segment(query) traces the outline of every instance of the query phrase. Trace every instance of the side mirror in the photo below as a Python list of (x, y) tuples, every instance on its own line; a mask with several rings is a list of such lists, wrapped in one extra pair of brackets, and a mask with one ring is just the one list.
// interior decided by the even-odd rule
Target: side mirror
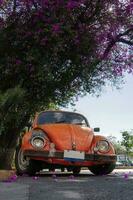
[(97, 127), (93, 129), (95, 133), (96, 132), (100, 132), (100, 128), (98, 127)]

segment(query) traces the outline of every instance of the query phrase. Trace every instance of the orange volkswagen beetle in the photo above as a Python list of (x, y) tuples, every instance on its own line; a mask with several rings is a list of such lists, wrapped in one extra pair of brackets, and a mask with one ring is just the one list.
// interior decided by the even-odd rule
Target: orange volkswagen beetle
[(93, 174), (98, 175), (108, 174), (112, 172), (115, 167), (116, 160), (116, 156), (114, 148), (112, 144), (105, 137), (98, 135), (94, 135), (94, 132), (99, 131), (99, 128), (94, 128), (94, 130), (91, 128), (86, 118), (82, 115), (74, 112), (58, 111), (45, 111), (36, 115), (34, 121), (30, 130), (24, 134), (21, 144), (17, 147), (16, 151), (15, 160), (16, 169), (17, 173), (21, 175), (25, 173), (33, 175), (43, 169), (47, 169), (51, 170), (58, 169), (72, 171), (74, 175), (79, 174), (82, 167), (87, 167)]

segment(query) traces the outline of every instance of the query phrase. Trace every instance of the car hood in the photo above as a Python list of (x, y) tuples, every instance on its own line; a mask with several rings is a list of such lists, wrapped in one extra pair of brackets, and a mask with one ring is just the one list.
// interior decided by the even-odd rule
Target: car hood
[(48, 125), (41, 125), (40, 128), (42, 128), (47, 134), (50, 140), (56, 145), (56, 149), (59, 150), (72, 150), (87, 151), (89, 148), (92, 142), (93, 137), (93, 133), (91, 128), (87, 127), (83, 127), (78, 125), (66, 124), (52, 124)]

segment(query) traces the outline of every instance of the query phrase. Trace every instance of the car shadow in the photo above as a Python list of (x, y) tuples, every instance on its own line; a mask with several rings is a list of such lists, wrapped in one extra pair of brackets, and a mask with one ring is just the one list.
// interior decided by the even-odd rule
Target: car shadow
[(100, 177), (115, 178), (122, 178), (126, 180), (131, 179), (133, 179), (133, 171), (130, 171), (130, 170), (127, 172), (113, 172), (107, 175), (100, 175), (98, 176), (93, 174), (88, 170), (84, 170), (86, 171), (82, 171), (80, 174), (76, 175), (72, 175), (74, 174), (71, 172), (57, 172), (59, 171), (47, 172), (43, 171), (39, 173), (36, 174), (36, 176), (41, 177), (50, 177), (55, 175), (56, 176), (62, 178), (73, 176), (79, 178), (94, 177)]

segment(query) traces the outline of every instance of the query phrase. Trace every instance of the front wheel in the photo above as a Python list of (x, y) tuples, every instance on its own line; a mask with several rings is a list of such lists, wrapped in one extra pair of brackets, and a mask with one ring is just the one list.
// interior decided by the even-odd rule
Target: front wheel
[(75, 175), (75, 176), (79, 174), (81, 170), (81, 168), (80, 167), (77, 167), (73, 168), (72, 172), (73, 170), (73, 175)]
[(29, 160), (25, 157), (21, 148), (21, 145), (18, 145), (16, 149), (15, 156), (15, 162), (16, 172), (18, 175), (22, 175), (27, 173), (28, 171)]
[(111, 163), (107, 164), (97, 165), (89, 167), (89, 169), (93, 174), (98, 175), (105, 175), (111, 173), (115, 168), (115, 163)]

